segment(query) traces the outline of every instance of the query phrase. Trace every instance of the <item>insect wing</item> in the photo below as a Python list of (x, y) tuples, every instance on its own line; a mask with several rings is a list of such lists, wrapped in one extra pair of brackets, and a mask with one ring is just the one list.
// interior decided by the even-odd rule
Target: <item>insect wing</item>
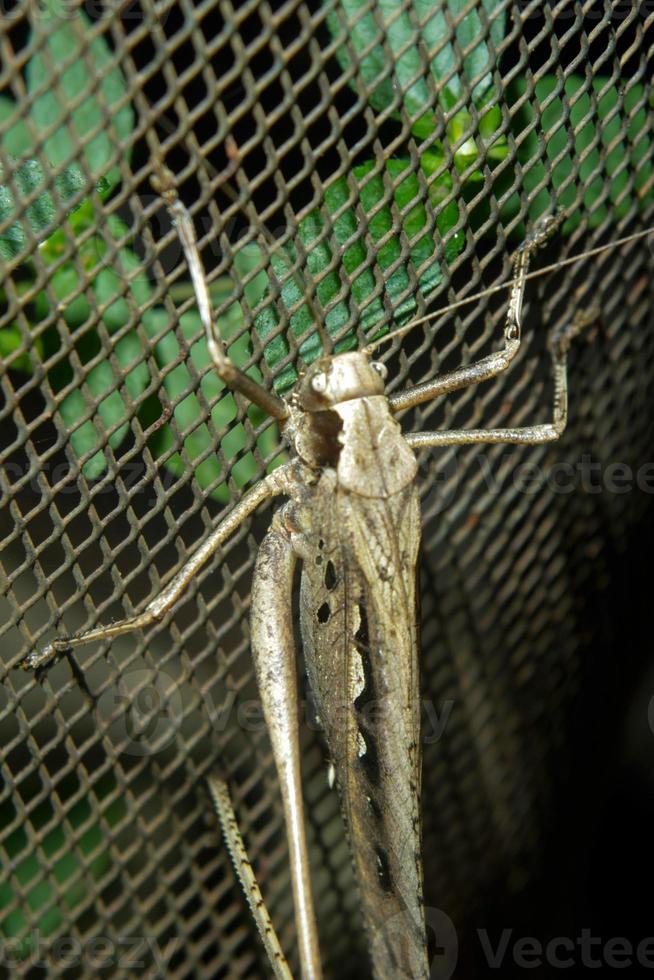
[(418, 495), (412, 484), (389, 496), (365, 499), (338, 489), (318, 506), (320, 534), (310, 541), (312, 554), (303, 563), (301, 599), (301, 629), (310, 683), (331, 756), (347, 826), (376, 977), (427, 977), (420, 849), (420, 707), (415, 577), (420, 531)]

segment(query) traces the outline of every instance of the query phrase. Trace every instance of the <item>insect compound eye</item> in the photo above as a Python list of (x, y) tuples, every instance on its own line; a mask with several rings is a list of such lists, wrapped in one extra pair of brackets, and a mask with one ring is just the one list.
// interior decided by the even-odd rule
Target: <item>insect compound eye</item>
[(378, 361), (374, 361), (371, 366), (380, 376), (385, 382), (388, 376), (388, 370), (385, 364)]
[(311, 380), (311, 386), (314, 392), (322, 395), (327, 389), (327, 375), (324, 373), (317, 373)]

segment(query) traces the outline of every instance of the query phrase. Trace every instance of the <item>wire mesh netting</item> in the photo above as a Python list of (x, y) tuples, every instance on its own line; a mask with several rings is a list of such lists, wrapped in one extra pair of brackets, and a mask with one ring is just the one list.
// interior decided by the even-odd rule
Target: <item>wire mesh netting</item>
[[(283, 394), (317, 351), (314, 308), (343, 350), (397, 323), (506, 280), (512, 253), (540, 214), (563, 207), (567, 221), (539, 262), (553, 262), (652, 225), (654, 198), (652, 67), (654, 12), (650, 3), (443, 2), (339, 0), (65, 5), (49, 0), (4, 6), (0, 80), (0, 248), (4, 266), (1, 312), (2, 757), (0, 923), (3, 975), (256, 977), (268, 971), (211, 810), (204, 777), (217, 770), (229, 778), (250, 856), (295, 974), (295, 938), (281, 803), (249, 658), (249, 585), (258, 543), (272, 515), (266, 506), (207, 564), (174, 612), (155, 628), (78, 650), (37, 676), (19, 670), (19, 659), (51, 638), (132, 614), (168, 582), (222, 513), (287, 454), (276, 425), (214, 379), (179, 242), (150, 183), (156, 158), (168, 166), (194, 218), (219, 327), (237, 364)], [(640, 655), (618, 570), (650, 519), (654, 334), (650, 327), (653, 251), (641, 240), (537, 279), (528, 286), (524, 344), (510, 370), (495, 380), (403, 415), (405, 429), (517, 425), (549, 420), (552, 407), (546, 337), (582, 308), (595, 310), (593, 326), (570, 353), (570, 424), (560, 444), (541, 448), (471, 447), (421, 453), (424, 534), (421, 573), (425, 904), (448, 915), (458, 936), (459, 976), (479, 974), (469, 930), (508, 909), (536, 910), (535, 891), (553, 854), (563, 863), (566, 851), (554, 829), (590, 754), (594, 718), (617, 651)], [(336, 794), (327, 785), (325, 748), (306, 691), (302, 714), (302, 754), (315, 896), (326, 972), (356, 976), (369, 968)], [(507, 294), (500, 292), (422, 326), (384, 349), (393, 391), (480, 357), (499, 347)]]

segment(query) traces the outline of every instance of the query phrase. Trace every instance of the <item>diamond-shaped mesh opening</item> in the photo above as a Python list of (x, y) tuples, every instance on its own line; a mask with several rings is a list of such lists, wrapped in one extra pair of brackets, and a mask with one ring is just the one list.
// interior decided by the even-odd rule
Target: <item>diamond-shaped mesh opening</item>
[[(236, 363), (282, 393), (315, 350), (315, 329), (306, 296), (344, 346), (507, 279), (511, 254), (539, 215), (563, 206), (568, 219), (539, 262), (554, 262), (652, 225), (654, 206), (652, 62), (654, 15), (650, 3), (402, 2), (202, 2), (65, 5), (5, 4), (0, 60), (0, 250), (4, 266), (0, 313), (2, 464), (3, 665), (0, 927), (3, 974), (50, 976), (258, 977), (267, 974), (260, 947), (212, 815), (204, 778), (215, 769), (228, 776), (254, 867), (295, 973), (297, 966), (284, 830), (274, 770), (248, 654), (249, 585), (258, 544), (273, 512), (265, 506), (233, 536), (160, 626), (82, 649), (37, 677), (18, 670), (19, 659), (51, 637), (130, 615), (161, 589), (230, 506), (288, 453), (275, 424), (213, 380), (179, 242), (150, 183), (155, 157), (169, 167), (194, 218), (218, 322)], [(404, 415), (406, 429), (516, 425), (548, 420), (552, 406), (545, 337), (581, 308), (598, 307), (594, 326), (570, 353), (570, 424), (561, 442), (541, 448), (473, 447), (421, 453), (424, 857), (426, 904), (449, 914), (458, 932), (462, 976), (476, 976), (473, 924), (513, 926), (497, 909), (538, 915), (537, 883), (579, 838), (578, 828), (556, 836), (570, 792), (593, 755), (593, 720), (602, 716), (615, 658), (636, 641), (635, 600), (620, 578), (651, 517), (652, 252), (642, 239), (529, 283), (522, 352), (506, 375)], [(317, 724), (307, 706), (300, 729), (314, 886), (326, 972), (355, 976), (368, 968), (349, 859)], [(391, 389), (399, 390), (499, 347), (506, 292), (480, 298), (385, 347)]]

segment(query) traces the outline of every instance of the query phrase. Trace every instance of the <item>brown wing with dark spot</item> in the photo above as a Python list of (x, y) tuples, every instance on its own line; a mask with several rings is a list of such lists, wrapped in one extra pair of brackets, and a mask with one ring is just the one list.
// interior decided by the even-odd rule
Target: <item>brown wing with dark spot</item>
[(329, 745), (348, 829), (376, 978), (427, 978), (420, 850), (420, 700), (418, 668), (415, 577), (420, 531), (420, 519), (416, 488), (410, 486), (389, 497), (365, 499), (336, 490), (313, 513), (321, 512), (320, 535), (308, 534), (309, 553), (305, 558), (302, 575), (301, 622), (307, 668), (320, 719)]

